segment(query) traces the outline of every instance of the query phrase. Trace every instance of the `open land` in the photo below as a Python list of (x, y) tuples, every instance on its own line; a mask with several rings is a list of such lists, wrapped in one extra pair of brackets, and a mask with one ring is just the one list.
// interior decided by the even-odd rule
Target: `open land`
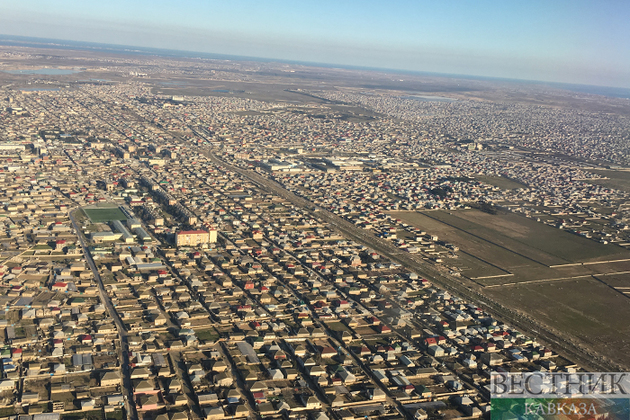
[(490, 176), (476, 176), (475, 178), (482, 182), (483, 182), (499, 187), (499, 188), (508, 190), (522, 188), (526, 187), (526, 185), (519, 182), (514, 181), (504, 177)]
[(576, 263), (613, 261), (630, 259), (630, 251), (614, 246), (609, 246), (589, 240), (578, 235), (562, 231), (516, 214), (490, 214), (477, 210), (468, 210), (451, 212), (441, 211), (412, 213), (404, 212), (393, 213), (394, 216), (436, 235), (446, 241), (458, 246), (482, 261), (491, 263), (509, 272), (529, 271), (530, 269), (549, 268)]
[(630, 289), (628, 280), (630, 273), (630, 252), (620, 247), (603, 244), (538, 223), (530, 219), (514, 214), (489, 214), (474, 209), (455, 212), (436, 211), (428, 212), (396, 212), (394, 216), (430, 232), (468, 251), (456, 260), (447, 260), (446, 265), (458, 267), (462, 274), (484, 287), (486, 293), (515, 308), (531, 315), (557, 329), (574, 335), (595, 348), (604, 349), (621, 348), (620, 353), (628, 350), (626, 317), (630, 315), (630, 296), (623, 294)]
[(614, 170), (603, 169), (601, 170), (592, 170), (592, 172), (599, 175), (603, 177), (599, 179), (590, 181), (596, 184), (601, 185), (608, 188), (612, 188), (625, 191), (630, 191), (630, 172), (626, 171)]
[(586, 278), (554, 282), (516, 285), (511, 287), (489, 289), (487, 293), (530, 315), (537, 317), (560, 331), (564, 331), (577, 337), (599, 351), (607, 352), (613, 349), (618, 354), (630, 351), (630, 342), (626, 339), (630, 334), (630, 327), (626, 321), (630, 315), (630, 299), (609, 287), (593, 279)]

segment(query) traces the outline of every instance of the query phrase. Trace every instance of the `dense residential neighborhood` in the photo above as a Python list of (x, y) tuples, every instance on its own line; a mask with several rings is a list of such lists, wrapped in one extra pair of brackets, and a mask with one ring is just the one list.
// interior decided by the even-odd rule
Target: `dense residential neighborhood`
[[(568, 128), (556, 136), (545, 112), (535, 112), (519, 127), (509, 118), (477, 122), (473, 114), (488, 104), (462, 100), (435, 102), (394, 96), (306, 91), (312, 97), (363, 106), (385, 117), (378, 119), (341, 119), (319, 101), (303, 108), (234, 97), (163, 95), (136, 78), (120, 83), (86, 83), (71, 89), (4, 92), (0, 109), (0, 225), (0, 324), (4, 330), (0, 387), (0, 418), (62, 419), (89, 418), (193, 419), (272, 418), (325, 420), (384, 419), (490, 418), (489, 385), (491, 371), (575, 371), (584, 368), (572, 357), (539, 340), (537, 331), (525, 331), (493, 313), (490, 301), (463, 296), (400, 261), (380, 241), (453, 280), (463, 276), (476, 282), (519, 275), (517, 270), (495, 272), (475, 271), (453, 261), (472, 261), (474, 251), (405, 219), (411, 211), (429, 215), (474, 210), (486, 215), (502, 211), (624, 253), (630, 239), (624, 206), (629, 193), (596, 183), (606, 177), (591, 170), (625, 163), (629, 154), (615, 143), (588, 149), (591, 162), (564, 160), (557, 154), (532, 152), (548, 148), (573, 157), (594, 141), (595, 130), (579, 136)], [(627, 125), (611, 116), (601, 135), (627, 134)], [(473, 116), (469, 122), (447, 118), (462, 107)], [(352, 225), (365, 239), (358, 242), (334, 216)], [(571, 122), (580, 117), (558, 109), (553, 119)], [(527, 112), (516, 105), (507, 105), (506, 115)]]

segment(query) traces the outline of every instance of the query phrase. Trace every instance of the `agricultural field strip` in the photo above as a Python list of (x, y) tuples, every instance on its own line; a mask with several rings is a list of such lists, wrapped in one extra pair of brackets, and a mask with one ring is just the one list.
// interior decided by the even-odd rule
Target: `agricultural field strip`
[[(535, 259), (514, 250), (506, 246), (502, 245), (479, 234), (472, 233), (468, 230), (449, 222), (442, 220), (438, 217), (433, 217), (427, 213), (426, 216), (432, 218), (465, 234), (481, 240), (503, 250), (533, 262), (533, 263), (548, 267), (548, 265)], [(474, 224), (476, 225), (475, 230), (487, 230), (491, 228)], [(492, 237), (502, 237), (503, 235), (498, 232), (493, 231)], [(509, 241), (514, 239), (504, 237), (502, 238)], [(485, 260), (477, 256), (474, 256), (483, 261)], [(503, 268), (503, 270), (509, 272), (509, 269)]]
[(503, 235), (497, 237), (502, 240), (506, 236), (514, 243), (505, 245), (509, 248), (518, 247), (522, 244), (529, 248), (522, 251), (523, 253), (534, 252), (530, 257), (536, 259), (535, 255), (539, 252), (546, 257), (550, 255), (562, 260), (573, 262), (598, 262), (604, 260), (610, 261), (630, 258), (630, 252), (625, 249), (605, 244), (562, 230), (544, 224), (523, 216), (509, 213), (500, 215), (491, 215), (477, 211), (457, 212), (457, 217), (478, 224), (482, 219), (486, 219), (485, 223), (480, 224), (485, 228), (480, 232), (484, 233), (489, 229)]
[[(455, 229), (457, 235), (463, 237), (469, 235), (497, 247), (546, 267), (551, 268), (575, 265), (591, 265), (627, 261), (629, 258), (618, 258), (630, 255), (627, 250), (619, 248), (612, 249), (606, 245), (597, 243), (587, 239), (564, 232), (528, 219), (523, 218), (522, 222), (539, 229), (544, 236), (561, 236), (560, 240), (570, 245), (574, 248), (581, 248), (585, 245), (596, 253), (598, 258), (608, 255), (610, 259), (603, 261), (580, 261), (576, 258), (572, 261), (565, 256), (556, 255), (542, 248), (535, 248), (527, 242), (506, 236), (489, 225), (482, 225), (464, 218), (439, 211), (435, 212), (422, 212), (421, 215)], [(566, 263), (553, 265), (540, 261), (539, 257), (546, 255), (563, 261)], [(407, 215), (399, 215), (416, 226), (418, 220), (413, 220)], [(514, 215), (507, 215), (510, 219), (517, 220), (522, 216)], [(542, 245), (546, 242), (542, 240), (538, 242)], [(575, 242), (573, 244), (567, 243), (567, 241)], [(470, 233), (471, 229), (476, 233)], [(493, 216), (501, 218), (503, 216)]]
[[(504, 245), (502, 245), (479, 234), (471, 233), (468, 227), (464, 228), (456, 224), (447, 222), (439, 217), (432, 216), (430, 213), (439, 213), (437, 212), (422, 212), (417, 214), (449, 227), (455, 230), (456, 239), (447, 236), (446, 240), (460, 246), (460, 252), (463, 250), (466, 254), (471, 255), (476, 259), (488, 265), (487, 259), (479, 255), (475, 255), (474, 250), (469, 249), (475, 246), (476, 250), (480, 249), (475, 242), (481, 241), (489, 245), (487, 248), (493, 249), (491, 255), (496, 258), (497, 252), (502, 253), (507, 257), (511, 254), (512, 258), (509, 260), (504, 258), (504, 261), (512, 261), (512, 264), (501, 267), (495, 263), (490, 265), (501, 268), (502, 271), (511, 273), (510, 267), (529, 265), (532, 263), (548, 268), (549, 265), (523, 254), (516, 252)], [(417, 218), (406, 214), (399, 214), (398, 217), (416, 226), (423, 228)], [(472, 222), (466, 221), (475, 230), (486, 230), (490, 229)], [(527, 244), (523, 244), (511, 238), (504, 237), (501, 233), (495, 231), (497, 236), (503, 236), (506, 242), (518, 242), (523, 246), (530, 248)], [(438, 236), (443, 232), (437, 232)], [(527, 260), (527, 262), (521, 260), (523, 259)], [(495, 236), (493, 231), (492, 237)], [(561, 260), (564, 262), (568, 260)]]

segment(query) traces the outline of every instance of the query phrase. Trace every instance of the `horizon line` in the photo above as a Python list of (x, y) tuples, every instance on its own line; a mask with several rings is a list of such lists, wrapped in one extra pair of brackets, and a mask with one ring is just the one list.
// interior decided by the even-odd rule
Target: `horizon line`
[[(559, 85), (616, 89), (630, 92), (630, 88), (626, 87), (605, 85), (598, 85), (530, 79), (521, 79), (504, 77), (468, 74), (446, 73), (431, 72), (419, 70), (401, 69), (363, 66), (347, 64), (316, 62), (267, 57), (259, 57), (177, 49), (104, 43), (89, 41), (82, 41), (7, 34), (0, 34), (0, 45), (7, 45), (3, 43), (8, 40), (1, 37), (13, 38), (17, 42), (25, 40), (42, 44), (42, 48), (64, 47), (68, 49), (75, 47), (81, 47), (92, 50), (101, 47), (111, 47), (102, 49), (116, 52), (112, 47), (121, 48), (118, 52), (139, 53), (149, 54), (168, 58), (169, 54), (157, 54), (157, 52), (168, 53), (173, 51), (181, 54), (208, 55), (224, 58), (211, 58), (183, 56), (178, 58), (194, 58), (208, 60), (208, 59), (234, 61), (251, 61), (274, 62), (326, 68), (380, 72), (387, 73), (406, 74), (418, 76), (430, 76), (455, 79), (457, 78), (475, 80), (496, 81), (514, 83), (537, 84), (549, 85), (562, 89)], [(54, 42), (81, 44), (83, 45), (55, 45)], [(24, 46), (28, 48), (37, 48), (32, 46)]]

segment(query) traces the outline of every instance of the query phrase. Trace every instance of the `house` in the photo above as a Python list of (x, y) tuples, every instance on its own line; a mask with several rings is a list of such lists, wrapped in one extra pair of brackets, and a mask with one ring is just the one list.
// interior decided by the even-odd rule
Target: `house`
[(248, 417), (250, 413), (246, 406), (243, 404), (241, 404), (237, 406), (234, 412), (234, 417)]
[(214, 376), (214, 381), (215, 385), (222, 387), (228, 387), (232, 386), (233, 382), (233, 378), (228, 374), (225, 372), (221, 372)]
[(326, 370), (320, 366), (316, 365), (311, 367), (309, 372), (310, 376), (323, 376), (327, 375)]
[(485, 364), (488, 366), (498, 366), (503, 364), (503, 358), (497, 353), (482, 353), (481, 356), (480, 360)]
[(38, 403), (39, 401), (39, 394), (35, 392), (24, 392), (23, 391), (21, 400), (22, 404), (28, 403), (29, 404), (34, 403)]
[(82, 412), (83, 411), (89, 411), (94, 410), (95, 406), (95, 400), (93, 399), (89, 399), (85, 400), (81, 400), (80, 403)]
[(438, 345), (438, 341), (436, 337), (428, 337), (423, 340), (424, 344), (428, 347), (436, 345)]
[(5, 391), (12, 391), (14, 388), (15, 390), (15, 380), (5, 379), (0, 381), (0, 392)]
[(63, 282), (56, 282), (58, 283), (54, 283), (51, 287), (51, 291), (64, 292), (67, 290), (68, 286), (68, 284)]
[(342, 380), (344, 384), (351, 384), (355, 382), (356, 382), (356, 376), (352, 373), (348, 371), (345, 367), (340, 367), (337, 372), (337, 376)]
[(182, 388), (182, 384), (178, 378), (174, 378), (172, 379), (171, 379), (168, 385), (168, 393), (176, 393), (180, 392)]
[(429, 354), (435, 357), (440, 357), (444, 356), (444, 349), (441, 347), (437, 345), (432, 345), (428, 347), (428, 350)]
[(166, 324), (167, 322), (167, 321), (166, 317), (162, 314), (161, 313), (156, 317), (154, 318), (153, 322), (154, 326), (162, 326)]
[(267, 385), (262, 381), (255, 381), (249, 386), (249, 390), (252, 392), (263, 391), (267, 391), (268, 389)]
[(399, 357), (400, 362), (406, 367), (415, 367), (415, 363), (405, 355), (403, 355)]
[(84, 345), (93, 343), (92, 342), (92, 336), (88, 334), (83, 335), (79, 336), (79, 341)]
[(225, 414), (222, 408), (220, 407), (207, 407), (202, 410), (207, 420), (218, 420), (223, 419), (225, 418)]
[(382, 402), (386, 401), (387, 396), (385, 392), (379, 388), (370, 388), (367, 392), (370, 400), (373, 401), (378, 402)]
[(423, 398), (430, 398), (432, 395), (432, 391), (427, 387), (423, 385), (417, 385), (415, 390), (417, 391), (415, 392)]
[(321, 402), (314, 396), (304, 396), (303, 399), (306, 409), (320, 409), (321, 407)]
[(218, 403), (219, 399), (216, 393), (198, 393), (197, 395), (198, 397), (199, 405), (209, 405)]
[(417, 409), (413, 416), (414, 420), (424, 420), (428, 419), (428, 414), (424, 410), (420, 408), (421, 409)]
[(269, 378), (273, 380), (280, 380), (284, 379), (284, 375), (282, 371), (279, 369), (269, 369), (268, 372)]
[[(241, 398), (241, 395), (239, 391), (235, 389), (230, 389), (227, 394), (226, 399), (228, 404), (238, 404)], [(265, 395), (264, 394), (263, 392), (255, 392), (251, 394), (253, 394), (255, 399), (256, 399), (256, 395), (261, 394)]]
[(337, 355), (337, 351), (332, 347), (328, 346), (326, 347), (324, 347), (321, 351), (321, 357), (324, 358), (331, 358)]
[(131, 371), (130, 378), (133, 379), (148, 379), (151, 374), (151, 372), (145, 367), (136, 367)]
[(223, 360), (219, 360), (213, 364), (212, 369), (213, 372), (223, 372), (227, 370), (227, 365)]
[(110, 405), (123, 405), (124, 403), (124, 398), (122, 394), (117, 394), (115, 395), (110, 395), (106, 397), (107, 404)]
[(140, 410), (144, 411), (153, 410), (158, 410), (160, 403), (160, 401), (157, 395), (142, 395), (138, 397), (137, 396), (136, 401)]
[(278, 412), (271, 402), (262, 402), (257, 404), (258, 410), (260, 414), (264, 419), (267, 415), (268, 416), (272, 415)]
[(160, 391), (156, 390), (152, 382), (153, 381), (145, 380), (139, 380), (139, 381), (134, 387), (134, 393), (139, 394), (154, 394)]

